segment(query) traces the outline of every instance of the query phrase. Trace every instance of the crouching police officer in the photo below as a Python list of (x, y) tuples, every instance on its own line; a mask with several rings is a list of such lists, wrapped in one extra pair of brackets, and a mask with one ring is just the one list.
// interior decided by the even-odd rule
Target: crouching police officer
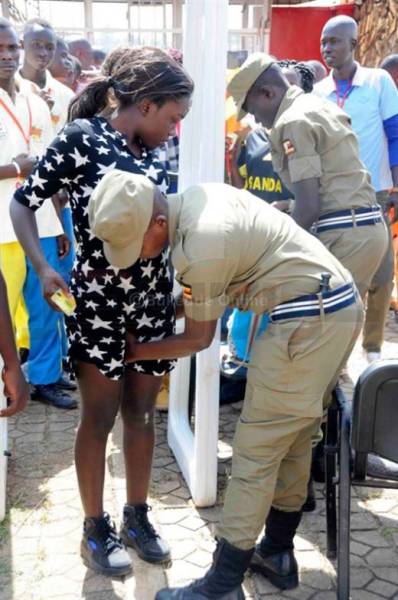
[[(349, 273), (324, 246), (287, 216), (245, 191), (222, 184), (208, 184), (193, 186), (181, 194), (163, 197), (146, 177), (113, 170), (105, 176), (94, 191), (89, 204), (90, 226), (94, 235), (103, 240), (105, 254), (110, 263), (120, 268), (128, 267), (139, 259), (155, 257), (169, 244), (177, 277), (184, 290), (185, 329), (183, 333), (141, 345), (129, 336), (125, 361), (149, 360), (190, 355), (206, 348), (212, 341), (218, 319), (228, 305), (270, 315), (270, 323), (264, 334), (254, 342), (244, 405), (235, 436), (232, 476), (229, 484), (212, 567), (203, 578), (184, 588), (161, 590), (156, 600), (243, 600), (242, 583), (245, 571), (251, 565), (281, 589), (298, 586), (298, 570), (293, 551), (293, 539), (301, 517), (301, 508), (305, 499), (311, 459), (311, 439), (319, 427), (323, 410), (322, 399), (329, 396), (340, 368), (351, 351), (362, 323), (362, 305)], [(266, 521), (266, 534), (255, 549), (254, 544)]]
[(262, 53), (255, 53), (249, 57), (230, 81), (228, 89), (237, 104), (239, 120), (248, 113), (253, 114), (256, 120), (270, 130), (269, 136), (273, 165), (283, 182), (294, 194), (295, 204), (291, 217), (306, 230), (312, 228), (317, 236), (351, 273), (362, 297), (366, 294), (376, 271), (388, 247), (388, 232), (366, 169), (360, 159), (357, 139), (350, 125), (350, 120), (346, 113), (330, 102), (304, 92), (296, 86), (291, 86), (280, 68), (270, 56)]

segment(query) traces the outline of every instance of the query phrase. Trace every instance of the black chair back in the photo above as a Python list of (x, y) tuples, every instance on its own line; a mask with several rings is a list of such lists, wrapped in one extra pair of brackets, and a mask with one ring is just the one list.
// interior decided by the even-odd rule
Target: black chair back
[(366, 477), (367, 463), (367, 454), (372, 453), (394, 462), (398, 462), (398, 359), (380, 361), (369, 366), (361, 375), (356, 385), (353, 400), (352, 436), (351, 446), (355, 453), (353, 469), (353, 479), (362, 480)]

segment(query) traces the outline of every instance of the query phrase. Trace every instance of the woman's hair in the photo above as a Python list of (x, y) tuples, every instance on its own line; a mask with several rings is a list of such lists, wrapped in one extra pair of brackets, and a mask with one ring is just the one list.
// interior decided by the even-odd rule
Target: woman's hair
[(309, 93), (313, 90), (315, 75), (312, 69), (308, 65), (303, 62), (298, 62), (294, 60), (279, 60), (278, 65), (282, 68), (293, 68), (298, 74), (300, 78), (302, 83), (301, 87), (305, 93)]
[(156, 48), (146, 47), (138, 48), (122, 47), (114, 50), (107, 58), (102, 66), (101, 75), (93, 81), (72, 100), (69, 110), (68, 121), (78, 118), (91, 118), (103, 110), (113, 102), (120, 108), (136, 104), (146, 98), (160, 106), (170, 100), (177, 100), (192, 95), (194, 85), (192, 80), (182, 67), (166, 53)]

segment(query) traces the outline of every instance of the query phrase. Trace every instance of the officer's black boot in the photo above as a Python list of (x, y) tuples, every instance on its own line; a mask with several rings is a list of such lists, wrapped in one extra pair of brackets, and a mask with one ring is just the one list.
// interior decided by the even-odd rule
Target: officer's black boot
[(241, 584), (243, 582), (244, 574), (248, 567), (254, 550), (242, 550), (229, 544), (226, 540), (222, 539), (218, 541), (216, 550), (213, 556), (213, 563), (209, 570), (204, 577), (183, 588), (169, 588), (159, 591), (154, 600), (244, 600), (244, 595)]
[(250, 565), (251, 569), (255, 572), (259, 572), (265, 577), (274, 585), (280, 589), (291, 589), (297, 587), (299, 583), (298, 572), (298, 566), (294, 554), (294, 550), (293, 539), (301, 518), (301, 511), (297, 512), (286, 512), (271, 508), (266, 523), (266, 534), (261, 541), (256, 547)]

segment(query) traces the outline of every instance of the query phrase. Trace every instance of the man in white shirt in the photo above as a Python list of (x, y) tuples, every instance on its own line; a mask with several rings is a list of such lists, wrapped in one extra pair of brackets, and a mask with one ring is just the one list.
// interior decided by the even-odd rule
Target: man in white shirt
[(55, 135), (63, 128), (66, 123), (69, 105), (74, 96), (73, 91), (53, 77), (48, 69), (55, 55), (57, 41), (55, 32), (49, 23), (41, 19), (31, 19), (25, 26), (23, 34), (24, 62), (18, 73), (23, 80), (22, 85), (24, 90), (28, 84), (32, 91), (40, 95), (49, 105)]
[[(61, 366), (61, 343), (59, 323), (60, 316), (48, 308), (41, 298), (40, 288), (31, 265), (26, 259), (22, 249), (17, 240), (9, 214), (9, 205), (15, 190), (32, 171), (37, 158), (51, 141), (53, 137), (53, 131), (49, 109), (45, 103), (38, 95), (24, 92), (19, 87), (15, 77), (19, 61), (19, 42), (17, 33), (10, 23), (4, 19), (0, 19), (0, 223), (0, 257), (2, 271), (7, 284), (8, 294), (11, 316), (14, 322), (23, 294), (26, 302), (29, 316), (30, 354), (30, 361), (28, 365), (28, 375), (30, 380), (38, 389), (43, 388), (43, 396), (46, 401), (65, 408), (76, 406), (76, 402), (62, 391), (57, 385), (62, 373)], [(43, 248), (49, 257), (58, 256), (57, 237), (64, 232), (52, 203), (48, 203), (37, 211), (36, 217), (39, 234)]]
[[(50, 110), (54, 136), (58, 134), (66, 123), (69, 105), (75, 94), (72, 90), (53, 77), (48, 69), (55, 56), (57, 45), (57, 37), (51, 25), (46, 21), (38, 18), (27, 21), (23, 34), (24, 61), (18, 75), (18, 82), (24, 92), (38, 94), (47, 104)], [(55, 201), (58, 213), (66, 235), (58, 237), (59, 253), (62, 258), (59, 267), (65, 278), (69, 280), (74, 259), (72, 218), (69, 205), (65, 206), (65, 202), (60, 195)]]
[(72, 89), (75, 77), (74, 57), (70, 54), (67, 42), (61, 37), (57, 35), (56, 38), (56, 48), (54, 58), (49, 66), (49, 70), (53, 78), (67, 87), (74, 93)]
[[(57, 52), (57, 37), (50, 23), (40, 18), (28, 20), (24, 28), (22, 44), (24, 51), (24, 61), (18, 76), (21, 88), (27, 92), (38, 94), (47, 104), (50, 110), (54, 136), (60, 132), (66, 123), (68, 114), (69, 105), (74, 96), (74, 92), (53, 77), (49, 70), (51, 64)], [(72, 217), (67, 195), (60, 193), (53, 199), (65, 233), (57, 238), (59, 259), (58, 269), (69, 284), (75, 255)], [(66, 376), (62, 376), (61, 380), (66, 389), (74, 389), (75, 385), (70, 383)], [(67, 344), (65, 326), (62, 327), (64, 354), (66, 356)]]

